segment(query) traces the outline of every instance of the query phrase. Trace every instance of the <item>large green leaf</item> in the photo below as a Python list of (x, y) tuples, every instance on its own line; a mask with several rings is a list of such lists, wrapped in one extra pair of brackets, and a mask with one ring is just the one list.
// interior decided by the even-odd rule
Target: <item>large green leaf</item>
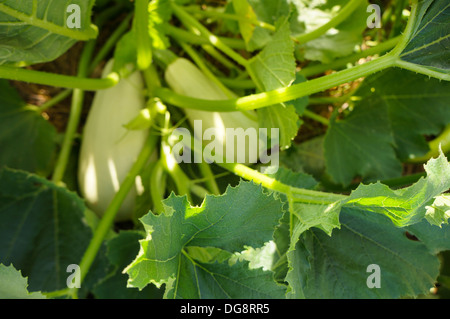
[[(271, 195), (263, 193), (262, 188), (252, 183), (242, 182), (235, 188), (228, 188), (226, 194), (218, 197), (207, 196), (201, 207), (191, 207), (185, 197), (177, 197), (173, 195), (164, 201), (165, 212), (159, 216), (149, 213), (141, 219), (147, 233), (147, 237), (140, 241), (141, 249), (137, 257), (126, 269), (129, 276), (129, 285), (142, 289), (150, 283), (158, 285), (165, 283), (170, 287), (165, 294), (175, 298), (184, 297), (185, 287), (190, 286), (201, 292), (199, 296), (219, 298), (224, 297), (224, 291), (215, 290), (215, 294), (211, 295), (204, 286), (215, 285), (211, 280), (221, 274), (222, 277), (244, 282), (251, 279), (252, 274), (258, 276), (258, 270), (239, 270), (239, 279), (233, 275), (229, 265), (218, 265), (210, 264), (206, 266), (194, 261), (187, 251), (187, 247), (214, 247), (234, 253), (244, 250), (247, 245), (258, 249), (271, 240), (275, 228), (283, 213), (281, 201), (277, 200)], [(236, 289), (233, 293), (223, 286), (227, 294), (243, 298), (248, 297), (246, 289)], [(197, 277), (192, 277), (190, 272), (200, 268), (204, 270), (202, 280)], [(260, 293), (273, 291), (273, 286), (268, 284)], [(235, 268), (243, 268), (242, 264)]]
[[(30, 63), (36, 63), (50, 61), (54, 60), (65, 52), (78, 40), (87, 40), (96, 37), (97, 33), (96, 27), (90, 24), (91, 11), (95, 0), (62, 0), (58, 1), (48, 0), (2, 0), (0, 3), (0, 37), (2, 41), (0, 45), (0, 64), (11, 63), (23, 61)], [(68, 5), (77, 5), (80, 9), (80, 28), (70, 28), (67, 22), (73, 12), (69, 10)]]
[[(302, 234), (294, 249), (290, 250), (288, 257), (291, 261), (291, 268), (287, 278), (292, 289), (288, 297), (301, 298), (347, 298), (351, 299), (368, 298), (397, 298), (407, 296), (414, 297), (428, 292), (433, 286), (439, 272), (439, 262), (437, 256), (430, 252), (425, 244), (411, 240), (405, 235), (405, 230), (395, 227), (385, 216), (357, 210), (346, 208), (341, 213), (341, 229), (335, 231), (331, 238), (321, 231), (312, 229)], [(368, 267), (373, 264), (378, 265), (380, 272), (380, 288), (368, 287), (367, 282), (372, 272)]]
[(400, 69), (391, 69), (367, 78), (356, 94), (358, 98), (362, 98), (361, 104), (386, 105), (388, 109), (390, 125), (395, 141), (397, 156), (402, 160), (411, 159), (425, 155), (429, 150), (429, 146), (426, 140), (425, 136), (435, 136), (441, 133), (450, 121), (450, 110), (448, 102), (450, 98), (450, 83)]
[(42, 178), (26, 172), (5, 168), (0, 171), (0, 263), (7, 265), (12, 264), (29, 278), (29, 291), (51, 291), (67, 288), (66, 284), (67, 278), (71, 273), (67, 273), (67, 266), (79, 263), (92, 235), (91, 229), (83, 221), (85, 207), (83, 202), (77, 195)]
[(21, 169), (45, 175), (51, 167), (56, 144), (55, 140), (56, 132), (53, 126), (49, 123), (35, 110), (28, 107), (21, 99), (17, 92), (9, 85), (7, 81), (0, 80), (0, 166), (7, 166), (13, 168)]
[(428, 68), (435, 71), (450, 74), (450, 30), (448, 20), (450, 13), (450, 5), (449, 1), (420, 0), (418, 6), (416, 22), (407, 45), (400, 56), (402, 60)]
[(355, 94), (359, 101), (344, 119), (332, 121), (326, 136), (324, 145), (327, 170), (335, 182), (348, 185), (356, 175), (363, 177), (365, 181), (393, 178), (401, 174), (400, 160), (405, 160), (423, 156), (430, 150), (425, 137), (439, 134), (450, 121), (450, 110), (448, 106), (450, 83), (400, 69), (390, 69), (368, 77)]
[(22, 277), (21, 273), (12, 266), (7, 267), (1, 264), (0, 265), (0, 299), (45, 299), (46, 297), (39, 292), (35, 292), (31, 293), (27, 291), (28, 285), (27, 278)]
[(346, 185), (350, 184), (354, 177), (360, 176), (367, 180), (385, 179), (400, 176), (402, 171), (401, 165), (397, 158), (393, 148), (394, 144), (394, 139), (390, 132), (388, 112), (386, 105), (382, 104), (360, 102), (351, 113), (342, 120), (332, 119), (324, 141), (324, 151), (326, 162), (327, 171), (331, 176), (335, 182)]
[[(320, 234), (324, 239), (327, 235), (332, 238), (331, 243), (337, 242), (335, 232), (341, 233), (346, 226), (342, 218), (342, 214), (348, 211), (363, 215), (361, 222), (365, 219), (374, 225), (381, 224), (377, 226), (382, 230), (386, 222), (390, 220), (390, 224), (386, 227), (396, 233), (395, 227), (411, 227), (413, 232), (420, 232), (420, 236), (428, 239), (427, 248), (434, 253), (437, 248), (431, 244), (430, 236), (421, 228), (415, 225), (426, 221), (435, 228), (435, 232), (440, 231), (441, 223), (447, 223), (448, 214), (435, 214), (431, 219), (429, 215), (430, 207), (436, 206), (445, 207), (445, 201), (443, 205), (436, 202), (444, 192), (448, 191), (450, 187), (450, 164), (442, 153), (439, 158), (430, 160), (425, 167), (427, 177), (408, 187), (398, 190), (391, 190), (386, 186), (379, 183), (367, 185), (361, 185), (346, 198), (331, 204), (307, 203), (296, 200), (295, 194), (290, 196), (289, 203), (289, 210), (298, 220), (291, 226), (290, 239), (290, 246), (288, 250), (288, 260), (289, 270), (287, 279), (296, 298), (305, 297), (304, 288), (307, 278), (302, 267), (310, 262), (305, 260), (307, 254), (297, 254), (302, 244), (297, 242), (313, 230), (314, 234)], [(448, 247), (440, 240), (438, 247)], [(428, 228), (427, 232), (433, 232), (432, 228)], [(382, 218), (370, 215), (371, 214), (382, 216)]]

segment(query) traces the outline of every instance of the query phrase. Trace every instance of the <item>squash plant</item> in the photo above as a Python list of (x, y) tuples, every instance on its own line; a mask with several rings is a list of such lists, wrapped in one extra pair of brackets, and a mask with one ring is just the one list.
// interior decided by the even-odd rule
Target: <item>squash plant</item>
[[(25, 1), (5, 0), (0, 2), (0, 279), (0, 298), (163, 298), (204, 299), (367, 298), (447, 298), (449, 294), (449, 263), (450, 165), (447, 158), (450, 148), (450, 77), (449, 2), (434, 0), (369, 1), (238, 0), (218, 1), (164, 0), (119, 0)], [(268, 146), (280, 157), (277, 163), (216, 161), (208, 157), (205, 144), (185, 137), (181, 155), (174, 133), (195, 131), (195, 119), (222, 132), (229, 127), (276, 129), (278, 140)], [(54, 119), (58, 109), (68, 110), (62, 126)], [(187, 154), (207, 156), (201, 161), (178, 161)], [(249, 152), (257, 146), (249, 143), (239, 152)]]

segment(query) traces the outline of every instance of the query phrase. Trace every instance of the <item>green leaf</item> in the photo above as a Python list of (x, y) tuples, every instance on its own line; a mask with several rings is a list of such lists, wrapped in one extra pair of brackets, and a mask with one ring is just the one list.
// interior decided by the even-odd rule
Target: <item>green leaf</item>
[(258, 17), (258, 20), (271, 24), (275, 25), (277, 21), (281, 18), (288, 16), (290, 12), (290, 8), (289, 1), (283, 0), (248, 0)]
[(450, 97), (450, 83), (437, 80), (423, 75), (400, 69), (393, 68), (381, 73), (373, 75), (366, 79), (358, 90), (355, 95), (362, 100), (358, 105), (363, 106), (368, 104), (385, 105), (388, 110), (390, 126), (394, 137), (397, 155), (402, 160), (412, 159), (425, 155), (430, 149), (425, 136), (435, 136), (441, 133), (450, 121), (450, 110), (448, 106), (448, 101)]
[[(299, 117), (294, 106), (290, 104), (279, 104), (264, 108), (258, 110), (258, 124), (260, 128), (266, 128), (270, 134), (272, 128), (279, 128), (279, 145), (281, 150), (284, 150), (290, 147), (292, 143), (292, 141), (298, 133), (299, 125)], [(273, 136), (269, 137), (273, 139)]]
[(325, 170), (325, 161), (323, 147), (324, 136), (319, 136), (305, 141), (300, 144), (295, 144), (289, 149), (284, 152), (280, 153), (280, 164), (296, 171), (303, 171), (314, 176), (316, 178), (320, 178)]
[(42, 178), (26, 172), (5, 168), (0, 171), (0, 262), (6, 265), (12, 264), (29, 278), (30, 291), (52, 291), (67, 288), (66, 281), (70, 274), (66, 271), (68, 266), (72, 264), (79, 264), (92, 235), (91, 229), (83, 222), (85, 206), (83, 202), (77, 195)]
[[(287, 295), (292, 298), (314, 298), (361, 299), (372, 298), (391, 299), (409, 296), (414, 297), (427, 292), (432, 288), (439, 273), (439, 262), (437, 257), (421, 242), (409, 240), (405, 234), (404, 230), (396, 227), (384, 216), (363, 211), (346, 208), (341, 213), (341, 229), (335, 231), (331, 237), (318, 230), (312, 229), (302, 234), (294, 249), (290, 250), (288, 257), (291, 261), (291, 269), (286, 279), (289, 283), (292, 290)], [(366, 282), (373, 282), (369, 277), (373, 272), (368, 267), (373, 264), (378, 265), (380, 272), (380, 288), (370, 288)]]
[(444, 1), (422, 0), (419, 4), (416, 17), (416, 22), (408, 43), (400, 55), (401, 59), (407, 62), (422, 66), (428, 69), (446, 74), (450, 74), (450, 32), (448, 26), (448, 17), (450, 13), (450, 3)]
[(46, 297), (39, 292), (35, 292), (31, 293), (27, 291), (28, 285), (27, 278), (22, 277), (21, 273), (12, 266), (7, 266), (0, 264), (0, 299), (46, 299)]
[(28, 107), (22, 100), (16, 91), (4, 80), (0, 80), (0, 166), (7, 166), (13, 168), (20, 169), (45, 175), (50, 171), (52, 165), (56, 143), (56, 129), (49, 123), (35, 110)]
[(405, 70), (393, 68), (367, 77), (353, 97), (359, 101), (343, 120), (332, 120), (325, 139), (325, 155), (328, 172), (335, 182), (347, 185), (357, 176), (362, 176), (364, 181), (369, 181), (392, 178), (400, 176), (401, 172), (400, 162), (425, 155), (430, 150), (426, 137), (440, 134), (450, 122), (450, 111), (448, 104), (450, 84)]
[(279, 299), (284, 298), (285, 291), (285, 287), (277, 284), (273, 281), (272, 273), (258, 269), (250, 269), (248, 263), (238, 261), (232, 265), (225, 263), (211, 263), (205, 264), (194, 261), (182, 255), (179, 266), (179, 275), (175, 281), (171, 283), (172, 286), (164, 298), (197, 299)]
[(279, 167), (277, 172), (272, 174), (267, 175), (271, 177), (284, 184), (295, 187), (307, 189), (314, 189), (317, 185), (317, 181), (311, 176), (302, 172), (294, 172), (293, 170), (283, 167)]
[[(248, 69), (252, 78), (261, 90), (272, 90), (287, 87), (291, 85), (295, 79), (295, 73), (296, 69), (295, 60), (293, 53), (293, 42), (290, 37), (290, 31), (289, 26), (285, 20), (279, 27), (271, 42), (257, 55), (250, 60)], [(275, 105), (258, 110), (259, 127), (263, 128), (267, 128), (270, 133), (270, 128), (276, 128), (280, 129), (279, 135), (280, 139), (280, 147), (282, 150), (290, 147), (293, 138), (297, 135), (299, 127), (299, 118), (293, 105), (284, 103)]]
[(345, 185), (349, 185), (355, 176), (361, 176), (364, 180), (385, 179), (400, 176), (402, 171), (401, 164), (397, 158), (393, 148), (394, 140), (390, 132), (388, 112), (386, 105), (374, 103), (366, 103), (360, 102), (351, 113), (342, 120), (332, 118), (324, 140), (324, 152), (326, 163), (327, 171), (335, 182)]
[(435, 197), (440, 195), (450, 189), (450, 164), (443, 153), (436, 159), (431, 159), (424, 167), (427, 174), (427, 178), (422, 178), (416, 183), (406, 188), (398, 190), (392, 190), (379, 182), (374, 184), (366, 185), (361, 184), (342, 204), (346, 207), (351, 207), (374, 212), (388, 216), (396, 226), (403, 227), (419, 222), (426, 217), (431, 224), (439, 226), (450, 216), (444, 213), (430, 213), (430, 207), (441, 207), (445, 210), (445, 202), (440, 201), (445, 197), (442, 197), (436, 202)]
[[(245, 10), (241, 11), (235, 8), (233, 11), (237, 14), (243, 14), (246, 12), (250, 12), (251, 17), (259, 21), (274, 25), (281, 19), (290, 15), (290, 6), (286, 0), (247, 0), (247, 3), (250, 4), (250, 9), (243, 6)], [(251, 52), (264, 48), (267, 45), (272, 41), (273, 31), (260, 27), (261, 26), (250, 25), (235, 23), (238, 24), (242, 35), (246, 42), (247, 50)], [(239, 1), (234, 1), (241, 5)], [(243, 30), (246, 35), (242, 34)]]
[(254, 33), (255, 27), (251, 20), (257, 20), (257, 17), (251, 6), (249, 4), (247, 0), (232, 0), (233, 7), (236, 14), (245, 19), (243, 19), (238, 21), (240, 32), (248, 47), (248, 44), (252, 38)]
[(175, 289), (175, 295), (179, 286), (190, 285), (198, 287), (194, 278), (183, 271), (191, 271), (194, 266), (184, 249), (190, 246), (219, 248), (232, 253), (242, 251), (248, 246), (256, 248), (261, 247), (267, 242), (271, 240), (275, 228), (283, 212), (281, 202), (270, 195), (263, 193), (261, 187), (249, 182), (241, 182), (237, 188), (228, 188), (226, 193), (221, 196), (207, 196), (201, 207), (191, 207), (185, 197), (179, 197), (172, 195), (163, 202), (165, 209), (164, 214), (157, 216), (150, 213), (141, 219), (147, 234), (146, 239), (141, 241), (141, 248), (138, 257), (125, 269), (129, 276), (128, 285), (142, 289), (149, 283), (153, 283), (158, 286), (164, 283), (177, 283), (170, 289)]
[(252, 78), (257, 82), (266, 90), (272, 90), (289, 86), (296, 79), (296, 68), (295, 59), (293, 53), (294, 46), (290, 36), (290, 31), (288, 23), (285, 21), (282, 22), (272, 40), (261, 52), (249, 61), (249, 68), (252, 72)]
[[(0, 4), (0, 37), (3, 41), (0, 45), (0, 64), (19, 62), (23, 61), (27, 63), (40, 63), (54, 60), (65, 52), (74, 44), (79, 40), (87, 40), (97, 37), (97, 28), (90, 23), (91, 11), (95, 0), (73, 0), (69, 1), (33, 0), (20, 1), (12, 0), (3, 0)], [(74, 12), (69, 10), (68, 5), (78, 5), (79, 9), (80, 28), (72, 27), (66, 23), (71, 22)]]

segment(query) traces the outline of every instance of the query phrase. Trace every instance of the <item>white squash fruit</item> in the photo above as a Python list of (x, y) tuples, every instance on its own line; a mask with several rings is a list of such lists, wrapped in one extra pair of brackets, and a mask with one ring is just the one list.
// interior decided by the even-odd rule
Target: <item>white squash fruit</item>
[[(140, 72), (136, 71), (128, 77), (123, 79), (114, 87), (96, 92), (84, 128), (79, 160), (78, 176), (80, 192), (89, 208), (101, 217), (104, 213), (141, 151), (148, 136), (148, 131), (144, 130), (136, 131), (129, 131), (123, 126), (136, 117), (145, 105), (145, 98), (143, 94), (144, 83)], [(134, 210), (135, 200), (140, 188), (138, 177), (136, 183), (124, 201), (116, 216), (116, 221), (122, 221), (130, 219)], [(113, 65), (113, 60), (109, 60), (102, 74), (105, 76), (111, 72)]]
[[(165, 72), (165, 79), (170, 88), (176, 93), (195, 98), (210, 100), (223, 100), (231, 98), (216, 84), (212, 81), (195, 65), (190, 61), (184, 58), (178, 58), (168, 65)], [(202, 120), (202, 136), (205, 131), (210, 128), (216, 128), (216, 133), (215, 138), (218, 139), (225, 155), (228, 150), (226, 148), (226, 129), (229, 128), (233, 129), (242, 128), (244, 131), (253, 127), (258, 135), (258, 122), (250, 117), (256, 118), (256, 112), (249, 112), (251, 117), (239, 111), (233, 112), (213, 112), (190, 109), (183, 109), (190, 123), (193, 127), (195, 120)], [(243, 149), (235, 142), (234, 154), (236, 159), (238, 154), (245, 154), (245, 163), (249, 164), (249, 149), (258, 145), (245, 145)], [(258, 149), (255, 154), (258, 155)]]

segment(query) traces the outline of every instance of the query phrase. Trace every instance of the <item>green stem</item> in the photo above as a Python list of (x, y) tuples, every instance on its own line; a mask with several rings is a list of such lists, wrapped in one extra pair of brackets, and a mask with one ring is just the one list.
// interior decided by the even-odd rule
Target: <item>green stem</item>
[(329, 120), (328, 119), (313, 112), (308, 110), (306, 110), (303, 112), (303, 116), (307, 117), (320, 123), (326, 126), (329, 126), (330, 124)]
[(296, 36), (294, 37), (301, 43), (305, 43), (312, 40), (317, 38), (324, 34), (330, 29), (337, 26), (348, 18), (363, 2), (363, 0), (351, 0), (347, 5), (342, 8), (336, 16), (326, 23), (318, 28), (310, 32)]
[(220, 190), (218, 186), (214, 175), (212, 172), (210, 165), (208, 163), (201, 161), (203, 162), (199, 163), (199, 167), (200, 171), (205, 178), (205, 183), (208, 189), (212, 194), (216, 195), (220, 195)]
[(152, 51), (149, 32), (149, 12), (148, 8), (149, 0), (135, 0), (135, 15), (134, 28), (136, 36), (137, 60), (137, 65), (140, 70), (144, 70), (148, 68), (152, 61)]
[(164, 198), (165, 180), (165, 172), (164, 168), (163, 159), (160, 158), (153, 169), (150, 178), (150, 195), (152, 199), (153, 207), (153, 213), (158, 214), (163, 213), (164, 209), (162, 202)]
[(398, 59), (395, 64), (395, 66), (417, 73), (423, 74), (432, 77), (439, 79), (439, 80), (450, 81), (450, 74), (447, 73), (447, 74), (424, 67), (414, 63), (412, 63)]
[[(169, 24), (165, 24), (162, 28), (163, 28), (164, 32), (176, 39), (184, 41), (191, 44), (199, 45), (203, 45), (210, 44), (209, 40), (202, 36), (197, 35), (182, 29), (176, 27)], [(220, 41), (228, 46), (228, 47), (239, 50), (246, 48), (244, 40), (232, 38), (219, 37)]]
[(109, 88), (115, 86), (119, 80), (119, 75), (114, 72), (110, 74), (106, 77), (101, 79), (94, 79), (72, 76), (62, 75), (38, 71), (6, 66), (0, 66), (0, 78), (11, 80), (33, 83), (57, 87), (74, 89), (76, 88), (88, 91), (94, 91)]
[(223, 55), (211, 45), (207, 44), (203, 45), (202, 44), (202, 49), (207, 53), (213, 57), (213, 58), (224, 66), (231, 70), (234, 70), (240, 73), (242, 72), (235, 64), (226, 57)]
[[(65, 172), (72, 148), (74, 138), (78, 128), (84, 101), (84, 91), (80, 89), (74, 89), (72, 97), (72, 101), (68, 124), (65, 134), (61, 150), (58, 158), (56, 164), (52, 178), (53, 182), (57, 183), (61, 182), (64, 177)], [(93, 40), (86, 43), (81, 56), (79, 65), (78, 74), (79, 77), (85, 77), (88, 71), (90, 60), (95, 47), (95, 41)]]
[(41, 105), (38, 110), (42, 113), (43, 112), (57, 104), (65, 99), (71, 95), (73, 90), (71, 89), (65, 89), (49, 100)]
[(124, 180), (121, 184), (120, 188), (113, 198), (94, 233), (89, 245), (80, 263), (80, 271), (81, 269), (80, 281), (82, 282), (86, 276), (92, 264), (96, 257), (97, 253), (101, 246), (105, 237), (108, 233), (113, 223), (118, 210), (131, 189), (134, 185), (136, 177), (141, 171), (146, 164), (154, 149), (158, 140), (157, 136), (153, 134), (150, 134), (147, 141), (135, 162)]
[(177, 94), (171, 90), (164, 88), (156, 88), (154, 94), (167, 103), (184, 108), (189, 108), (208, 111), (213, 111), (228, 112), (241, 110), (249, 110), (266, 107), (272, 105), (286, 102), (326, 90), (335, 86), (361, 78), (393, 66), (398, 58), (388, 54), (375, 60), (370, 61), (364, 64), (305, 82), (299, 83), (288, 87), (228, 100), (218, 100), (211, 104), (211, 100), (197, 99)]
[(408, 44), (412, 35), (414, 27), (416, 20), (416, 14), (418, 7), (418, 0), (412, 0), (411, 11), (409, 19), (405, 29), (402, 36), (401, 36), (400, 40), (392, 51), (391, 50), (392, 55), (399, 57)]
[(343, 96), (336, 96), (338, 97), (332, 96), (314, 97), (310, 97), (308, 103), (310, 105), (314, 105), (333, 104), (342, 103), (346, 101), (349, 98), (345, 95)]
[(219, 80), (225, 85), (230, 88), (241, 89), (255, 89), (256, 86), (253, 80), (247, 79), (249, 80), (244, 80), (234, 79), (219, 77)]
[(254, 19), (250, 19), (246, 17), (235, 14), (226, 13), (209, 9), (205, 10), (202, 10), (196, 7), (187, 7), (184, 9), (192, 14), (198, 14), (202, 15), (206, 17), (221, 19), (227, 19), (237, 21), (247, 22), (259, 27), (266, 29), (270, 31), (274, 31), (276, 30), (275, 26), (265, 22)]
[[(215, 161), (215, 164), (227, 170), (244, 179), (249, 180), (261, 185), (266, 188), (271, 190), (285, 194), (297, 202), (324, 204), (330, 204), (347, 197), (345, 195), (333, 194), (324, 192), (293, 187), (283, 183), (274, 178), (259, 172), (243, 164), (237, 163), (229, 163), (222, 161), (221, 163)], [(191, 137), (191, 144), (186, 146), (201, 156), (199, 157), (203, 159), (203, 151), (191, 146), (196, 144), (195, 137)], [(208, 161), (214, 162), (210, 157)]]
[(57, 25), (45, 19), (41, 19), (37, 18), (35, 10), (34, 9), (31, 15), (29, 15), (12, 8), (4, 4), (0, 4), (0, 12), (10, 16), (16, 19), (24, 22), (29, 25), (34, 26), (46, 30), (50, 32), (71, 38), (76, 40), (85, 41), (96, 38), (98, 33), (98, 29), (95, 25), (91, 24), (86, 30), (80, 31), (63, 26)]
[(192, 30), (198, 34), (208, 39), (209, 43), (211, 44), (224, 53), (229, 57), (239, 64), (246, 67), (248, 65), (248, 61), (239, 54), (232, 49), (219, 38), (213, 34), (205, 27), (188, 13), (181, 7), (172, 2), (171, 1), (171, 6), (175, 15), (180, 19), (187, 28)]
[(306, 77), (309, 77), (320, 74), (328, 70), (337, 70), (342, 68), (346, 66), (347, 64), (352, 63), (362, 58), (383, 53), (395, 47), (395, 45), (400, 41), (401, 36), (397, 37), (381, 43), (376, 46), (344, 58), (338, 59), (330, 63), (326, 64), (318, 64), (305, 67), (298, 73)]
[(305, 189), (290, 186), (257, 171), (248, 167), (245, 165), (237, 163), (216, 163), (220, 166), (247, 180), (249, 180), (261, 185), (266, 188), (271, 190), (285, 194), (289, 197), (295, 196), (295, 201), (314, 204), (331, 204), (346, 197), (345, 195), (333, 194), (324, 192)]

